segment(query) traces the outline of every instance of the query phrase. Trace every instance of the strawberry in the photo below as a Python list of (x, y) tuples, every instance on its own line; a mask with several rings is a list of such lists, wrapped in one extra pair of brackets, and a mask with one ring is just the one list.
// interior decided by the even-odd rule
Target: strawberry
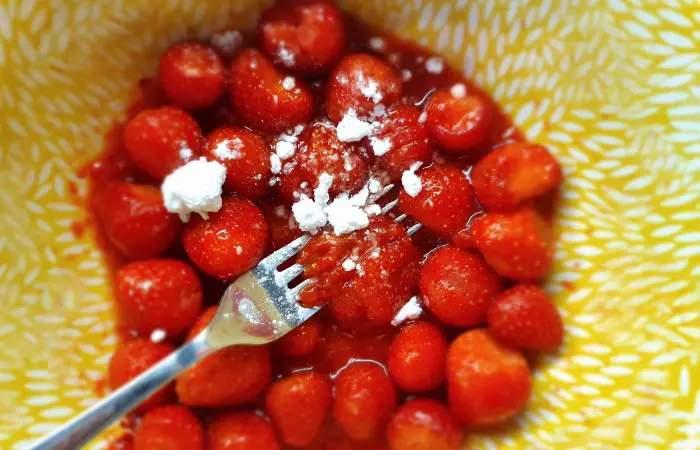
[(549, 227), (541, 217), (531, 208), (521, 208), (515, 211), (500, 213), (491, 212), (477, 218), (473, 222), (471, 230), (472, 238), (475, 246), (482, 254), (490, 266), (501, 276), (521, 281), (535, 281), (545, 277), (552, 263), (553, 252)]
[(445, 246), (431, 253), (426, 260), (421, 270), (419, 285), (425, 306), (439, 319), (444, 323), (453, 326), (468, 327), (485, 323), (487, 310), (494, 297), (501, 291), (501, 283), (499, 278), (480, 256), (457, 248), (453, 246)]
[(223, 188), (226, 193), (234, 193), (243, 198), (257, 199), (269, 192), (269, 179), (271, 175), (270, 149), (260, 136), (242, 127), (225, 126), (216, 129), (205, 138), (202, 153), (211, 161), (217, 161), (226, 168), (226, 177)]
[(305, 194), (310, 198), (314, 198), (314, 189), (318, 186), (320, 175), (324, 173), (333, 176), (333, 182), (330, 189), (331, 196), (335, 196), (342, 192), (353, 192), (358, 190), (364, 185), (368, 175), (368, 164), (358, 143), (344, 143), (338, 139), (335, 128), (331, 124), (316, 123), (303, 131), (299, 137), (295, 153), (282, 167), (279, 188), (281, 194), (287, 202), (292, 203), (298, 199), (300, 194)]
[[(271, 369), (269, 350), (268, 346), (232, 346), (220, 350), (202, 360), (179, 376), (176, 381), (176, 392), (181, 403), (193, 407), (237, 406), (251, 402), (266, 388), (270, 381)], [(201, 314), (188, 336), (188, 340), (193, 338), (209, 324), (216, 312), (217, 307), (210, 307)]]
[(274, 383), (269, 390), (265, 400), (265, 410), (279, 432), (282, 442), (289, 446), (302, 447), (308, 445), (318, 434), (330, 411), (332, 399), (332, 388), (327, 376), (308, 371), (295, 373)]
[[(111, 390), (116, 390), (173, 352), (174, 348), (164, 343), (154, 343), (150, 339), (136, 338), (120, 344), (116, 349), (108, 365), (108, 379)], [(152, 395), (135, 410), (138, 415), (148, 410), (166, 403), (172, 396), (172, 385), (170, 384)]]
[(268, 226), (264, 216), (258, 207), (250, 201), (234, 197), (224, 197), (221, 209), (217, 212), (210, 214), (208, 221), (196, 215), (186, 226), (183, 236), (183, 242), (184, 248), (193, 264), (206, 273), (221, 280), (231, 280), (255, 266), (261, 259), (267, 244), (268, 236)]
[(390, 105), (400, 100), (402, 92), (401, 79), (391, 66), (382, 60), (364, 53), (358, 53), (344, 57), (335, 68), (328, 79), (327, 86), (326, 108), (328, 116), (336, 123), (340, 122), (346, 114), (352, 110), (358, 117), (368, 117), (375, 109), (378, 104)]
[(143, 111), (130, 120), (124, 127), (123, 136), (124, 145), (133, 160), (139, 168), (156, 180), (161, 180), (175, 169), (185, 164), (200, 152), (202, 142), (202, 134), (199, 126), (192, 116), (178, 107), (168, 106), (160, 108)]
[(478, 206), (475, 201), (469, 181), (464, 173), (454, 166), (437, 164), (417, 171), (422, 186), (421, 191), (413, 198), (402, 188), (399, 195), (400, 207), (402, 211), (412, 216), (432, 231), (443, 236), (448, 236), (461, 230), (465, 227), (470, 217), (478, 211)]
[(333, 414), (338, 424), (351, 439), (358, 440), (369, 440), (380, 436), (389, 420), (396, 406), (397, 396), (396, 390), (383, 367), (372, 362), (353, 362), (342, 370), (335, 379), (335, 398), (333, 406)]
[(286, 89), (284, 81), (287, 75), (277, 70), (269, 60), (257, 50), (251, 49), (245, 49), (231, 62), (230, 75), (230, 95), (231, 101), (240, 116), (248, 126), (257, 131), (273, 133), (280, 132), (299, 124), (306, 123), (311, 117), (313, 105), (313, 97), (302, 80), (296, 79), (291, 89)]
[(379, 163), (389, 174), (392, 180), (396, 181), (401, 179), (403, 172), (419, 161), (425, 163), (429, 162), (432, 156), (432, 150), (429, 144), (429, 133), (425, 124), (420, 121), (421, 112), (414, 106), (402, 104), (396, 104), (389, 108), (386, 116), (378, 121), (378, 126), (374, 133), (374, 137), (383, 141), (389, 142), (391, 146), (389, 151), (377, 157)]
[(447, 383), (450, 408), (457, 419), (466, 426), (481, 425), (488, 425), (506, 421), (522, 411), (530, 398), (532, 384), (530, 371), (523, 355), (516, 350), (501, 345), (484, 329), (475, 329), (462, 333), (450, 346), (447, 355)]
[(171, 45), (161, 57), (158, 76), (161, 85), (169, 98), (176, 104), (185, 108), (200, 108), (212, 105), (221, 95), (224, 89), (225, 81), (225, 67), (222, 59), (212, 47), (193, 42), (182, 42)]
[(436, 326), (427, 322), (419, 321), (406, 325), (396, 336), (389, 349), (388, 358), (388, 368), (389, 372), (399, 388), (408, 392), (426, 392), (436, 389), (443, 383), (445, 376), (445, 356), (448, 344), (444, 335)]
[(267, 220), (269, 229), (270, 248), (276, 250), (288, 244), (303, 234), (296, 221), (289, 206), (281, 202), (281, 200), (275, 197), (268, 197), (261, 200), (259, 205)]
[(341, 55), (345, 46), (345, 35), (342, 15), (336, 6), (329, 0), (296, 0), (280, 2), (263, 13), (259, 26), (260, 43), (263, 49), (276, 64), (292, 71), (317, 73), (329, 71)]
[(418, 450), (422, 449), (439, 450), (459, 450), (463, 448), (463, 431), (446, 406), (439, 402), (431, 399), (415, 399), (407, 402), (399, 407), (388, 426), (387, 431), (387, 440), (390, 450)]
[(206, 444), (205, 449), (210, 450), (279, 450), (280, 446), (272, 426), (263, 416), (252, 412), (226, 412), (217, 417), (207, 426)]
[[(404, 227), (382, 216), (371, 218), (369, 227), (344, 236), (336, 236), (329, 230), (312, 240), (300, 254), (298, 263), (308, 265), (304, 273), (307, 278), (317, 278), (317, 282), (302, 291), (300, 302), (308, 306), (319, 306), (329, 302), (329, 312), (342, 323), (349, 326), (379, 326), (388, 325), (401, 306), (407, 302), (415, 291), (420, 254), (409, 238)], [(347, 270), (340, 263), (347, 259), (354, 261), (354, 268)]]
[(513, 209), (525, 200), (531, 199), (542, 195), (555, 188), (561, 183), (562, 175), (561, 168), (556, 160), (543, 145), (524, 143), (512, 143), (495, 149), (475, 165), (471, 173), (474, 190), (477, 199), (482, 206), (488, 210), (499, 211)]
[(322, 335), (323, 330), (323, 326), (318, 317), (313, 316), (285, 335), (273, 344), (274, 348), (280, 355), (291, 356), (297, 356), (309, 354), (316, 348)]
[(121, 324), (129, 329), (146, 336), (157, 329), (161, 329), (170, 337), (182, 336), (193, 325), (200, 311), (202, 303), (202, 293), (201, 284), (197, 273), (189, 264), (173, 259), (153, 259), (133, 262), (119, 269), (115, 276), (114, 284), (115, 298)]
[(138, 185), (122, 181), (116, 181), (109, 184), (95, 193), (92, 204), (95, 216), (106, 238), (122, 253), (132, 259), (142, 259), (155, 257), (162, 253), (170, 247), (180, 235), (182, 229), (182, 225), (177, 215), (169, 213), (164, 206), (162, 194), (158, 188), (152, 186)]
[(476, 96), (468, 95), (461, 97), (455, 97), (448, 91), (438, 91), (429, 98), (425, 108), (427, 116), (427, 123), (433, 135), (441, 145), (444, 152), (451, 155), (458, 156), (467, 155), (485, 141), (488, 136), (492, 113), (484, 100)]
[(149, 411), (143, 418), (134, 438), (134, 450), (204, 450), (204, 435), (201, 423), (197, 418), (188, 408), (178, 405), (166, 405)]
[(547, 292), (537, 285), (519, 284), (498, 295), (488, 310), (488, 324), (489, 332), (497, 339), (507, 345), (522, 349), (546, 352), (555, 351), (563, 342), (563, 327), (561, 318), (557, 309)]

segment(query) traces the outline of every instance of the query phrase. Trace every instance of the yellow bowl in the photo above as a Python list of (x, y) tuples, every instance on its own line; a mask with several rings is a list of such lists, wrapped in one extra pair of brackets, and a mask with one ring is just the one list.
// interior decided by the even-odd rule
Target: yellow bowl
[[(645, 8), (645, 2), (584, 0), (517, 2), (506, 0), (345, 0), (343, 6), (368, 21), (440, 51), (497, 99), (531, 139), (547, 144), (566, 167), (566, 179), (558, 229), (557, 266), (548, 284), (565, 316), (568, 337), (562, 354), (544, 359), (537, 370), (534, 400), (513, 431), (470, 435), (471, 448), (577, 448), (700, 449), (700, 282), (700, 187), (700, 14), (677, 1)], [(158, 56), (169, 43), (187, 37), (202, 37), (229, 27), (250, 27), (267, 1), (100, 0), (76, 2), (41, 0), (4, 0), (0, 8), (0, 242), (0, 449), (19, 449), (90, 404), (114, 343), (107, 279), (101, 256), (88, 235), (77, 238), (70, 228), (85, 215), (74, 199), (86, 189), (74, 173), (81, 163), (101, 150), (104, 131), (121, 114), (133, 86), (142, 75), (153, 74)]]

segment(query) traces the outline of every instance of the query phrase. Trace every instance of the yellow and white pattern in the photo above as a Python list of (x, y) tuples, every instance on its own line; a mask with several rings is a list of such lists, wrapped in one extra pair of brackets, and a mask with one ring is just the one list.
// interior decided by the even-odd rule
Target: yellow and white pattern
[[(700, 158), (700, 5), (694, 0), (344, 0), (342, 6), (365, 19), (436, 49), (494, 95), (531, 139), (547, 144), (564, 164), (567, 177), (560, 214), (557, 265), (549, 285), (565, 315), (568, 337), (562, 354), (543, 359), (538, 366), (535, 398), (526, 414), (506, 431), (474, 433), (469, 439), (470, 448), (640, 449), (700, 450)], [(187, 37), (202, 37), (231, 26), (250, 27), (266, 3), (252, 0), (209, 1), (199, 0), (2, 0), (0, 8), (0, 256), (0, 449), (17, 450), (95, 401), (94, 382), (101, 377), (114, 342), (105, 270), (89, 235), (76, 240), (70, 225), (83, 214), (71, 186), (83, 193), (85, 186), (73, 173), (80, 164), (101, 149), (103, 133), (122, 111), (132, 88), (140, 77), (154, 72), (158, 56), (171, 42)]]

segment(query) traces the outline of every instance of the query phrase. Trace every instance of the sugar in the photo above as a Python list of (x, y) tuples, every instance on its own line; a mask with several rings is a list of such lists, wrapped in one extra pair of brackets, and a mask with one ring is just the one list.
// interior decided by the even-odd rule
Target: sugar
[(240, 138), (236, 138), (229, 140), (227, 139), (219, 142), (214, 150), (215, 157), (225, 160), (234, 160), (242, 158), (242, 154), (240, 151), (244, 144)]
[(377, 36), (374, 36), (369, 39), (369, 44), (370, 48), (378, 52), (380, 52), (384, 51), (385, 47), (386, 47), (385, 42), (381, 37)]
[(419, 117), (418, 120), (419, 123), (425, 123), (427, 119), (427, 114), (426, 112), (422, 112)]
[(324, 172), (319, 177), (319, 182), (317, 186), (314, 191), (314, 197), (316, 201), (322, 204), (328, 204), (330, 200), (330, 196), (329, 192), (333, 182), (333, 176), (330, 175)]
[(242, 247), (237, 245), (235, 250), (237, 255), (242, 255), (243, 251)]
[(342, 142), (356, 142), (369, 135), (371, 131), (371, 124), (357, 118), (353, 110), (349, 110), (337, 126), (337, 137)]
[(422, 162), (417, 162), (411, 165), (410, 169), (403, 172), (401, 179), (402, 185), (405, 191), (408, 195), (412, 197), (416, 197), (422, 190), (422, 186), (421, 179), (416, 175), (416, 171), (422, 164)]
[(294, 154), (296, 149), (294, 144), (287, 141), (281, 140), (276, 143), (275, 148), (276, 153), (280, 160), (285, 160), (291, 158)]
[(375, 137), (370, 137), (370, 144), (375, 155), (376, 156), (382, 156), (388, 152), (392, 148), (392, 144), (390, 140), (386, 139), (383, 140)]
[(370, 193), (374, 194), (380, 191), (382, 187), (382, 183), (378, 180), (374, 178), (371, 178), (368, 182), (368, 189)]
[(425, 68), (428, 73), (435, 74), (439, 74), (443, 72), (444, 68), (444, 62), (442, 58), (438, 57), (432, 57), (427, 59), (425, 63)]
[(326, 225), (327, 221), (327, 216), (322, 205), (312, 200), (304, 194), (302, 194), (299, 200), (292, 205), (293, 216), (299, 225), (300, 231), (309, 232), (313, 234), (317, 233), (319, 229)]
[(466, 87), (465, 85), (461, 83), (457, 83), (451, 87), (450, 92), (452, 96), (453, 97), (458, 99), (466, 96)]
[(283, 89), (288, 90), (288, 91), (294, 89), (296, 85), (294, 77), (288, 76), (283, 79), (282, 84)]
[(150, 336), (150, 340), (154, 343), (158, 343), (162, 342), (166, 339), (167, 335), (166, 331), (162, 329), (154, 329)]
[(282, 168), (280, 157), (276, 154), (272, 153), (270, 156), (271, 169), (270, 169), (273, 174), (278, 174), (281, 172)]
[(383, 96), (378, 90), (378, 83), (373, 80), (368, 80), (366, 84), (360, 88), (361, 93), (367, 98), (371, 100), (375, 103), (379, 103), (382, 100)]
[(404, 82), (409, 81), (412, 77), (412, 73), (410, 70), (406, 69), (405, 69), (401, 71), (402, 77), (402, 79)]
[(281, 47), (279, 50), (277, 55), (283, 64), (288, 66), (293, 65), (294, 65), (295, 61), (295, 59), (294, 55), (290, 50), (285, 47)]
[(244, 39), (242, 33), (237, 30), (230, 30), (218, 33), (217, 33), (211, 38), (210, 42), (224, 57), (228, 59), (232, 58), (241, 47)]
[(403, 306), (392, 320), (390, 325), (397, 326), (407, 321), (416, 319), (421, 316), (423, 311), (420, 299), (416, 296), (414, 296)]
[(329, 191), (333, 182), (333, 177), (327, 173), (323, 173), (319, 178), (319, 183), (314, 192), (314, 200), (310, 199), (307, 195), (303, 194), (299, 195), (299, 200), (292, 205), (292, 210), (293, 216), (302, 231), (314, 234), (327, 224), (328, 218), (326, 211), (328, 203), (330, 199)]
[(353, 260), (348, 258), (342, 264), (342, 266), (345, 271), (351, 271), (355, 269), (356, 265), (356, 264)]
[(192, 158), (193, 154), (192, 150), (184, 146), (180, 149), (179, 154), (180, 158), (184, 161), (187, 162)]
[(369, 219), (367, 215), (359, 205), (350, 197), (344, 193), (338, 196), (328, 207), (326, 211), (329, 223), (333, 228), (334, 233), (339, 236), (354, 231), (365, 228), (369, 225)]
[(372, 204), (364, 208), (365, 213), (370, 217), (374, 216), (382, 214), (381, 213), (381, 207), (376, 204)]
[(386, 115), (386, 107), (382, 104), (376, 104), (374, 108), (370, 114), (370, 119), (375, 120), (381, 117)]
[(222, 204), (222, 186), (226, 177), (226, 168), (217, 161), (209, 162), (202, 156), (200, 159), (191, 161), (175, 170), (166, 177), (161, 186), (165, 206), (167, 211), (178, 214), (182, 222), (188, 222), (192, 212), (198, 213), (203, 219), (208, 219), (208, 213), (218, 211)]

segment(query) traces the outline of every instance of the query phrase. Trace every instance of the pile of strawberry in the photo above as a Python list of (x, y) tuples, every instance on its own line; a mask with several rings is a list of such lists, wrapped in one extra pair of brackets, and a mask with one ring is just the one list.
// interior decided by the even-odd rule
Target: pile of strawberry
[[(289, 208), (303, 193), (311, 198), (323, 172), (334, 176), (330, 197), (358, 192), (373, 176), (400, 186), (403, 174), (419, 164), (420, 193), (398, 189), (399, 210), (425, 226), (416, 236), (408, 237), (405, 226), (384, 216), (373, 216), (368, 227), (339, 237), (329, 230), (319, 233), (299, 255), (298, 262), (308, 265), (304, 275), (318, 279), (299, 298), (303, 305), (328, 305), (323, 311), (271, 346), (227, 348), (209, 356), (134, 411), (141, 418), (130, 444), (137, 450), (272, 450), (287, 446), (320, 450), (364, 448), (459, 450), (463, 440), (463, 429), (503, 422), (523, 411), (531, 394), (531, 373), (524, 352), (553, 352), (563, 343), (562, 321), (548, 294), (537, 284), (549, 271), (553, 254), (549, 223), (534, 205), (561, 183), (561, 168), (545, 147), (503, 137), (504, 126), (495, 105), (447, 67), (445, 75), (407, 70), (395, 60), (424, 60), (426, 56), (384, 36), (381, 47), (367, 45), (369, 29), (355, 25), (327, 0), (297, 0), (277, 4), (262, 15), (256, 47), (220, 48), (190, 41), (173, 45), (162, 56), (157, 80), (166, 100), (133, 116), (123, 127), (120, 152), (106, 155), (93, 165), (94, 188), (91, 203), (100, 233), (122, 257), (113, 282), (120, 328), (126, 332), (109, 365), (109, 385), (115, 390), (199, 333), (213, 317), (222, 285), (253, 267), (266, 254), (301, 235)], [(202, 156), (227, 168), (220, 211), (184, 222), (166, 210), (158, 184), (175, 169)], [(375, 156), (369, 138), (348, 142), (338, 139), (336, 125), (349, 113), (376, 121), (372, 137), (392, 143), (388, 152)], [(271, 158), (281, 133), (294, 136), (295, 153), (285, 161), (285, 170), (273, 171)], [(390, 322), (413, 296), (420, 296), (424, 311), (420, 319), (393, 327)], [(393, 44), (398, 58), (385, 57)]]

